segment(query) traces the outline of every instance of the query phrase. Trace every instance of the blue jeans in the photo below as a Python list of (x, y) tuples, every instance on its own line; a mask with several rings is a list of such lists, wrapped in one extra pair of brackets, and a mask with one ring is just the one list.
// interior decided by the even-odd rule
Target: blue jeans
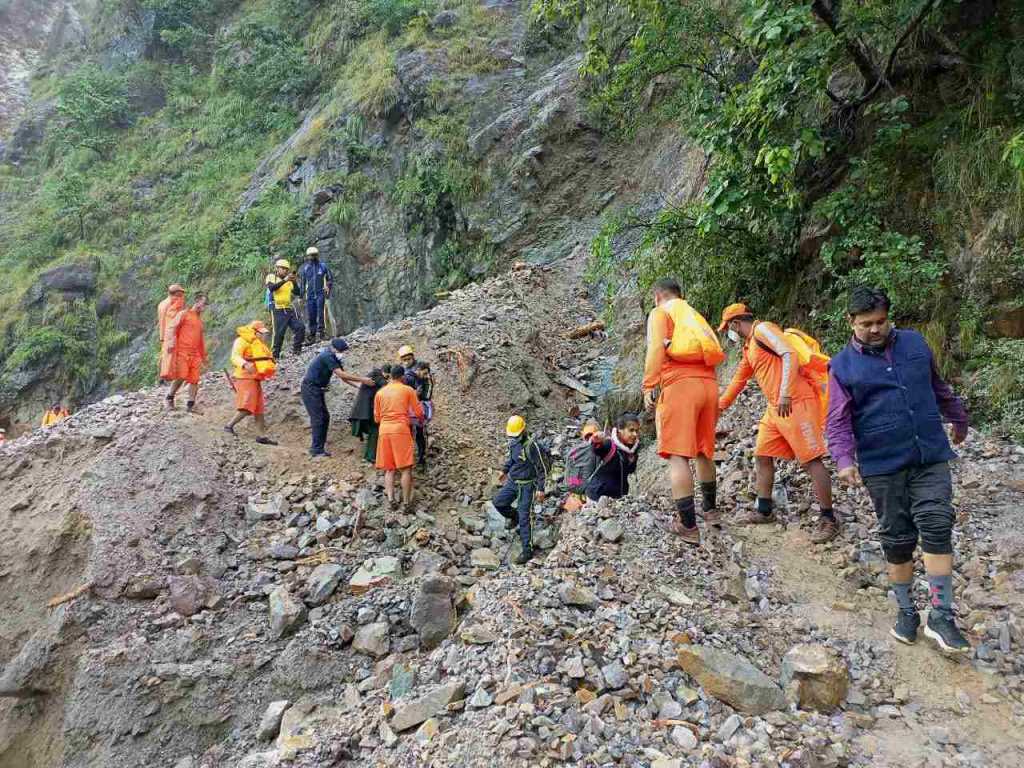
[(500, 514), (509, 519), (513, 519), (513, 509), (516, 510), (519, 534), (524, 549), (531, 549), (531, 515), (536, 486), (536, 481), (516, 481), (509, 478), (496, 495), (492, 502)]
[(325, 307), (326, 297), (322, 292), (319, 296), (311, 295), (306, 299), (307, 321), (307, 327), (311, 338), (325, 335)]

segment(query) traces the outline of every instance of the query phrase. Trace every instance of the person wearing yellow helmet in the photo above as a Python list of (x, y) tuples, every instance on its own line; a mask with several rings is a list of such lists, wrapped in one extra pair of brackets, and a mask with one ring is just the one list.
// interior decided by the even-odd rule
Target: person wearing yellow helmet
[(507, 420), (505, 432), (508, 439), (508, 458), (504, 465), (500, 480), (503, 485), (492, 500), (493, 507), (506, 519), (508, 529), (518, 528), (522, 546), (521, 551), (515, 562), (521, 566), (533, 558), (531, 516), (534, 499), (543, 502), (547, 475), (547, 467), (543, 452), (537, 442), (529, 436), (525, 419), (519, 415), (513, 415)]
[(280, 357), (286, 331), (290, 328), (293, 333), (293, 353), (298, 354), (301, 350), (305, 335), (305, 328), (292, 306), (293, 296), (298, 286), (298, 279), (289, 260), (280, 258), (275, 261), (274, 272), (266, 277), (266, 288), (269, 293), (273, 332), (272, 354), (276, 360)]
[(308, 331), (308, 343), (314, 343), (318, 340), (328, 338), (326, 325), (326, 303), (329, 299), (333, 283), (333, 277), (329, 268), (320, 259), (320, 254), (316, 245), (306, 249), (306, 260), (298, 272), (300, 291), (306, 307)]

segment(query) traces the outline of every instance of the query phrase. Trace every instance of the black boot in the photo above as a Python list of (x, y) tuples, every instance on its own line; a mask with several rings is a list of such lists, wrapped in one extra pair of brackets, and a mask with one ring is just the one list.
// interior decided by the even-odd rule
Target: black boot
[(529, 562), (534, 557), (534, 552), (530, 546), (526, 546), (521, 551), (514, 561), (516, 565), (523, 565)]

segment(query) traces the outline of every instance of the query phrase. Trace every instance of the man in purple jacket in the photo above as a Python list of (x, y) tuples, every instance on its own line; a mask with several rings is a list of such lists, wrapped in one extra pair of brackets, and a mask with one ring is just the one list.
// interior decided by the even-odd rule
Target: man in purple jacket
[(931, 606), (924, 634), (945, 653), (970, 653), (972, 649), (955, 624), (952, 606), (952, 530), (954, 518), (949, 460), (955, 457), (943, 426), (943, 418), (952, 425), (952, 442), (959, 445), (967, 435), (968, 417), (963, 405), (938, 374), (933, 355), (924, 338), (914, 331), (893, 329), (889, 317), (890, 301), (882, 290), (861, 287), (852, 290), (848, 309), (853, 338), (831, 361), (827, 437), (830, 451), (837, 463), (841, 483), (866, 485), (880, 525), (880, 539), (899, 608), (892, 636), (905, 644), (916, 642), (920, 619), (912, 593), (915, 549), (920, 542), (929, 588)]

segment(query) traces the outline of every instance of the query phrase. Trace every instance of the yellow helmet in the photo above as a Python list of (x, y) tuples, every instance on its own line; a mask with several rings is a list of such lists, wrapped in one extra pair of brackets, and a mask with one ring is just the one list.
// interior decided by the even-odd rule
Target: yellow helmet
[(319, 251), (317, 247), (311, 246), (306, 249), (306, 256), (315, 255), (319, 256)]
[(278, 259), (275, 263), (275, 267), (280, 267), (291, 270), (292, 266), (291, 263), (286, 259)]
[(526, 427), (526, 423), (523, 417), (518, 415), (514, 415), (508, 418), (506, 425), (506, 435), (509, 437), (517, 437), (522, 434)]
[(397, 357), (400, 359), (406, 356), (413, 355), (415, 354), (412, 346), (408, 345), (404, 345), (398, 350)]

